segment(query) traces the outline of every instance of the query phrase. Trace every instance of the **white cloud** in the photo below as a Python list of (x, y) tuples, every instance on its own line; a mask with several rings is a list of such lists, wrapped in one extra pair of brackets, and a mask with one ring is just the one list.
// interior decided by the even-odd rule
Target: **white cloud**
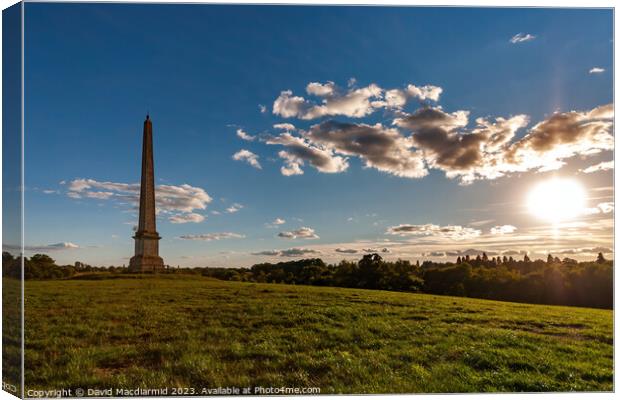
[(606, 69), (598, 67), (594, 67), (589, 70), (589, 74), (600, 74), (606, 71), (604, 70)]
[(257, 169), (263, 169), (259, 161), (259, 156), (251, 151), (245, 149), (241, 149), (232, 156), (233, 160), (246, 162), (253, 167)]
[(423, 101), (426, 100), (438, 101), (440, 96), (443, 91), (441, 87), (430, 85), (426, 85), (418, 87), (410, 83), (407, 87), (407, 93), (411, 96), (418, 99)]
[(319, 237), (312, 228), (306, 227), (302, 227), (298, 229), (293, 231), (285, 231), (278, 233), (278, 237), (289, 239), (318, 239)]
[(265, 105), (261, 104), (259, 104), (258, 107), (260, 112), (262, 113), (266, 113), (267, 111), (267, 107)]
[(495, 226), (490, 229), (490, 233), (493, 235), (501, 235), (513, 233), (518, 229), (515, 226), (511, 225), (501, 225), (499, 226)]
[(279, 123), (273, 125), (273, 128), (289, 132), (291, 131), (295, 131), (296, 129), (294, 125), (289, 123)]
[[(24, 250), (30, 252), (39, 252), (43, 253), (47, 252), (52, 251), (73, 250), (81, 248), (80, 246), (71, 242), (60, 242), (47, 245), (28, 245), (24, 246)], [(3, 248), (8, 250), (21, 251), (21, 246), (15, 245), (10, 245), (4, 244)]]
[[(136, 208), (139, 202), (140, 184), (132, 184), (92, 180), (94, 179), (74, 179), (68, 183), (68, 187), (67, 196), (75, 199), (90, 198), (114, 201), (120, 204), (126, 204)], [(204, 210), (212, 199), (204, 189), (186, 184), (176, 186), (174, 185), (158, 185), (155, 189), (156, 208), (159, 213), (192, 213), (198, 210)]]
[(518, 33), (511, 38), (510, 41), (513, 45), (514, 44), (520, 43), (533, 40), (537, 37), (535, 35), (527, 33)]
[(330, 116), (345, 116), (353, 118), (362, 118), (381, 108), (392, 108), (399, 109), (403, 107), (409, 98), (416, 98), (422, 101), (427, 100), (437, 101), (443, 89), (434, 85), (417, 86), (410, 84), (404, 89), (393, 89), (385, 90), (374, 83), (362, 88), (357, 88), (352, 85), (346, 90), (337, 87), (334, 82), (329, 81), (325, 83), (312, 82), (307, 85), (306, 90), (307, 94), (321, 99), (319, 105), (300, 96), (295, 96), (291, 90), (282, 91), (273, 104), (273, 113), (284, 118), (294, 117), (307, 120)]
[(584, 214), (588, 215), (605, 214), (612, 213), (614, 210), (614, 203), (612, 202), (603, 202), (597, 204), (596, 207), (588, 208), (584, 209)]
[(286, 176), (303, 174), (301, 167), (307, 162), (321, 172), (328, 173), (337, 173), (346, 170), (349, 166), (346, 158), (334, 155), (331, 150), (319, 147), (311, 144), (305, 139), (291, 135), (287, 132), (274, 137), (274, 136), (265, 137), (265, 143), (271, 145), (282, 145), (287, 149), (278, 153), (279, 157), (285, 160), (285, 165), (281, 169), (282, 174)]
[(48, 247), (46, 248), (61, 249), (76, 249), (80, 247), (76, 244), (69, 242), (62, 242), (60, 243), (51, 244), (45, 247)]
[(603, 162), (593, 165), (579, 171), (586, 173), (592, 173), (601, 171), (605, 171), (614, 169), (614, 162), (613, 160), (611, 161)]
[(236, 130), (236, 132), (237, 136), (243, 140), (248, 141), (254, 141), (256, 137), (256, 136), (251, 135), (244, 131), (244, 130), (240, 128)]
[(246, 235), (229, 232), (220, 232), (218, 233), (212, 233), (202, 234), (192, 235), (194, 234), (183, 235), (179, 237), (180, 239), (189, 240), (210, 241), (228, 239), (238, 239), (245, 238)]
[(430, 236), (446, 238), (454, 240), (460, 240), (471, 239), (480, 236), (481, 232), (480, 230), (456, 225), (440, 226), (433, 224), (412, 225), (408, 224), (400, 224), (400, 225), (389, 227), (386, 232), (386, 234), (402, 236)]
[(275, 228), (286, 223), (286, 220), (283, 219), (278, 217), (276, 219), (269, 223), (267, 223), (264, 225), (270, 228)]
[(326, 116), (334, 116), (339, 115), (358, 118), (366, 116), (374, 111), (373, 100), (381, 100), (383, 90), (374, 84), (361, 88), (351, 88), (345, 93), (340, 93), (331, 81), (325, 84), (315, 83), (310, 83), (307, 88), (308, 94), (317, 96), (322, 98), (322, 104), (315, 104), (299, 96), (294, 96), (291, 90), (282, 91), (279, 97), (274, 101), (273, 108), (273, 113), (281, 116), (285, 118), (295, 117), (306, 120), (318, 118)]
[(301, 175), (304, 173), (301, 167), (304, 163), (303, 159), (297, 157), (285, 151), (281, 151), (277, 154), (284, 160), (284, 164), (280, 169), (282, 175), (287, 176)]
[(289, 248), (291, 249), (279, 250), (268, 250), (252, 253), (252, 255), (263, 256), (268, 256), (293, 257), (297, 257), (304, 256), (310, 254), (319, 254), (320, 252), (316, 250), (304, 248)]
[(374, 253), (390, 253), (390, 250), (386, 248), (379, 249), (373, 248), (364, 248), (361, 250), (365, 253), (371, 254)]
[(171, 223), (179, 224), (188, 223), (199, 223), (205, 220), (206, 217), (200, 214), (194, 213), (189, 213), (185, 214), (179, 214), (170, 216), (168, 219)]
[(84, 193), (84, 196), (88, 198), (99, 199), (105, 200), (110, 198), (114, 196), (114, 192), (96, 191), (90, 191)]
[(307, 85), (306, 90), (307, 94), (323, 97), (333, 96), (336, 92), (336, 88), (334, 82), (330, 82), (323, 84), (316, 82), (312, 82)]
[(387, 107), (392, 108), (400, 109), (406, 104), (407, 100), (407, 94), (404, 90), (398, 89), (393, 89), (385, 91), (385, 103)]
[(241, 210), (244, 206), (238, 203), (235, 203), (230, 206), (231, 207), (226, 208), (226, 212), (230, 214), (235, 213)]
[(473, 221), (468, 223), (468, 225), (476, 227), (487, 225), (495, 221), (494, 219), (486, 219), (484, 220), (479, 220)]

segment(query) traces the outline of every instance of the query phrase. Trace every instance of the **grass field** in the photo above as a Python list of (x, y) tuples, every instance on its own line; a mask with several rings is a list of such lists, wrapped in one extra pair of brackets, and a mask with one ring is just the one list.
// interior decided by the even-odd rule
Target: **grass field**
[(606, 310), (520, 304), (417, 294), (332, 288), (227, 282), (198, 277), (163, 276), (140, 279), (33, 281), (26, 282), (26, 389), (89, 388), (125, 387), (130, 388), (248, 386), (320, 387), (322, 393), (384, 393), (502, 391), (612, 391), (613, 359), (612, 311)]

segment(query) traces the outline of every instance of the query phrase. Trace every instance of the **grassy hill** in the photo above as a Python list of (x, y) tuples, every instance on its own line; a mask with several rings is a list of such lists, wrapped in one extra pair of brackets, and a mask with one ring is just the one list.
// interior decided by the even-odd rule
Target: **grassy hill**
[(502, 391), (611, 391), (613, 379), (612, 310), (533, 305), (393, 292), (269, 284), (226, 282), (200, 277), (163, 276), (140, 279), (26, 281), (26, 389), (136, 387), (207, 387), (228, 386), (319, 387), (322, 393), (382, 393)]

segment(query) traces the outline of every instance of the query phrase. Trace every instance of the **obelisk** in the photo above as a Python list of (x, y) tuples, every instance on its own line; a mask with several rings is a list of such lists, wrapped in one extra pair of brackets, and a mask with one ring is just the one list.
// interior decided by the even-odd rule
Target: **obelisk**
[(154, 179), (154, 169), (152, 135), (152, 123), (148, 114), (144, 122), (143, 135), (142, 162), (139, 211), (139, 218), (138, 229), (133, 237), (135, 240), (135, 255), (130, 259), (129, 268), (130, 272), (158, 272), (164, 269), (163, 259), (159, 255), (159, 241), (161, 238), (156, 230), (155, 194)]

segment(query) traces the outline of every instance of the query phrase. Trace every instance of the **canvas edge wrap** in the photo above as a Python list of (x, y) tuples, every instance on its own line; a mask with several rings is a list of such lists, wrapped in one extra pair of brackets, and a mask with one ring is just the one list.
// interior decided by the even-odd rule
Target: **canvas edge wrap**
[[(2, 326), (2, 390), (23, 399), (24, 367), (24, 349), (23, 274), (23, 240), (24, 236), (23, 225), (24, 176), (23, 163), (23, 25), (24, 6), (21, 1), (3, 10), (3, 41), (2, 46), (3, 58), (2, 73), (3, 101), (2, 142), (3, 162), (2, 176), (3, 186), (2, 190), (3, 236), (3, 274), (2, 299), (3, 307)], [(15, 259), (11, 262), (4, 257), (5, 251), (12, 254)], [(11, 268), (14, 276), (8, 277)]]

